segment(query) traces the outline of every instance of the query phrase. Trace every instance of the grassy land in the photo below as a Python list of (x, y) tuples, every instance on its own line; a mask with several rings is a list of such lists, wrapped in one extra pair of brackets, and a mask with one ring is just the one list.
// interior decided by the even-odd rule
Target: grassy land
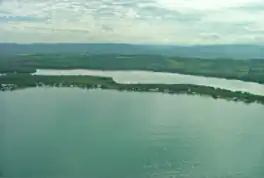
[(181, 94), (198, 95), (209, 96), (215, 98), (215, 99), (220, 98), (236, 101), (242, 101), (247, 103), (251, 103), (256, 102), (264, 104), (264, 96), (253, 95), (249, 93), (237, 92), (205, 86), (194, 85), (184, 84), (174, 84), (170, 85), (166, 84), (119, 84), (114, 82), (112, 78), (105, 77), (83, 76), (34, 76), (26, 74), (8, 74), (10, 75), (0, 76), (0, 89), (4, 91), (7, 90), (12, 90), (31, 87), (42, 86), (70, 87), (79, 87), (88, 89), (95, 88), (110, 89), (122, 91), (152, 92), (161, 92), (175, 94)]
[(106, 55), (70, 54), (37, 54), (35, 55), (5, 56), (0, 56), (0, 73), (32, 73), (36, 71), (36, 69), (92, 69), (107, 70), (144, 70), (176, 73), (214, 77), (230, 79), (236, 79), (244, 81), (250, 81), (264, 84), (264, 60), (243, 60), (221, 59), (216, 59), (212, 60), (208, 59), (188, 58), (172, 57), (168, 57), (157, 55), (117, 55), (113, 54)]

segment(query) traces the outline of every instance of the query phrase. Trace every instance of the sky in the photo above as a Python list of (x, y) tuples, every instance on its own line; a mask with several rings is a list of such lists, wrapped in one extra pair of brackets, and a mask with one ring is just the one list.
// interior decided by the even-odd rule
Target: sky
[(122, 43), (145, 44), (171, 44), (184, 45), (207, 44), (264, 44), (264, 0), (0, 0), (0, 43), (19, 43)]

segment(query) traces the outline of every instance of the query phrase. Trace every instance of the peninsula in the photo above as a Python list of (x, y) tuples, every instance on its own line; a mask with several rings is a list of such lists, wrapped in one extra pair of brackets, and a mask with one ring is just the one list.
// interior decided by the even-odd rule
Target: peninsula
[(220, 98), (233, 101), (241, 101), (247, 103), (259, 103), (264, 104), (264, 96), (256, 95), (244, 92), (232, 91), (227, 90), (213, 87), (196, 85), (186, 84), (124, 84), (116, 83), (113, 79), (108, 77), (86, 76), (37, 76), (26, 74), (8, 74), (6, 75), (0, 76), (0, 89), (3, 91), (10, 91), (24, 88), (35, 87), (46, 87), (44, 86), (53, 87), (77, 87), (85, 89), (95, 89), (99, 88), (104, 89), (109, 89), (121, 91), (151, 92), (159, 92), (173, 94), (180, 94), (197, 95), (208, 96), (216, 99)]

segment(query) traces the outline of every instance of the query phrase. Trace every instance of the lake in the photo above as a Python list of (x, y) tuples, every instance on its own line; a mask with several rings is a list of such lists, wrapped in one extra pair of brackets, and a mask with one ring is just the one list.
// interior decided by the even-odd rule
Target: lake
[(60, 70), (42, 69), (37, 71), (34, 75), (86, 75), (103, 76), (112, 77), (116, 82), (121, 83), (151, 83), (174, 84), (192, 84), (209, 86), (219, 88), (235, 91), (240, 91), (247, 92), (259, 95), (264, 95), (264, 85), (259, 84), (257, 83), (247, 82), (236, 80), (228, 80), (224, 79), (207, 77), (197, 76), (186, 75), (173, 73), (158, 72), (144, 71), (111, 71), (89, 70), (83, 70), (79, 69), (73, 70)]
[(58, 178), (153, 178), (264, 178), (264, 143), (263, 139), (264, 131), (264, 106), (257, 104), (246, 104), (239, 102), (231, 102), (220, 99), (216, 100), (207, 97), (180, 95), (173, 95), (157, 93), (141, 93), (100, 90), (85, 90), (74, 88), (33, 88), (11, 92), (0, 92), (0, 173), (3, 177)]

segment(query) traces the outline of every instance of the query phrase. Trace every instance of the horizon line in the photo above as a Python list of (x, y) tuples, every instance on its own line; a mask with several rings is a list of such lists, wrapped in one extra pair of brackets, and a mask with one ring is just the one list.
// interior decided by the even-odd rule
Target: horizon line
[(80, 42), (82, 43), (76, 42), (60, 42), (52, 43), (42, 42), (26, 43), (8, 42), (0, 42), (0, 45), (84, 45), (91, 44), (98, 45), (102, 44), (107, 45), (122, 45), (141, 46), (173, 46), (186, 47), (205, 46), (263, 46), (264, 48), (264, 44), (246, 43), (232, 43), (214, 44), (188, 44), (190, 45), (184, 44), (158, 44), (154, 43), (152, 44), (144, 43), (146, 44), (140, 43), (133, 43), (109, 42), (85, 42), (87, 43)]

